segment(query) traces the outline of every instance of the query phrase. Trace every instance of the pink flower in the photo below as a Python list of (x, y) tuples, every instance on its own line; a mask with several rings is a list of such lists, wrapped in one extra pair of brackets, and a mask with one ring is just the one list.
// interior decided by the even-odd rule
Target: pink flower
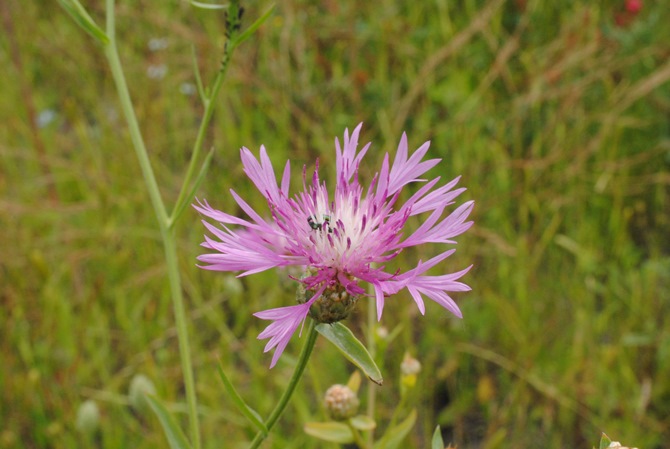
[(625, 5), (625, 10), (632, 14), (636, 14), (639, 13), (642, 8), (643, 5), (642, 0), (626, 0)]
[[(309, 181), (303, 167), (303, 191), (289, 196), (290, 165), (287, 160), (279, 185), (265, 148), (261, 145), (259, 161), (247, 148), (241, 148), (241, 157), (245, 172), (268, 202), (271, 219), (266, 220), (231, 189), (232, 196), (249, 218), (243, 219), (212, 208), (206, 201), (193, 205), (201, 214), (219, 223), (220, 227), (203, 221), (210, 234), (202, 245), (210, 251), (198, 257), (204, 269), (219, 271), (241, 271), (243, 276), (278, 267), (301, 266), (306, 274), (300, 278), (304, 299), (301, 304), (258, 312), (255, 316), (273, 322), (259, 335), (260, 339), (270, 338), (264, 352), (276, 348), (271, 364), (273, 367), (294, 333), (309, 313), (321, 322), (333, 322), (344, 318), (357, 298), (366, 295), (363, 282), (371, 286), (376, 300), (377, 318), (381, 320), (385, 299), (405, 288), (409, 291), (421, 313), (425, 314), (424, 297), (431, 299), (461, 318), (461, 312), (447, 292), (467, 291), (471, 288), (458, 281), (472, 266), (455, 273), (436, 276), (425, 275), (426, 271), (453, 254), (455, 250), (450, 248), (426, 262), (418, 261), (417, 267), (405, 272), (386, 270), (386, 265), (405, 248), (430, 243), (455, 244), (454, 238), (472, 227), (467, 219), (475, 203), (467, 201), (445, 216), (444, 212), (466, 188), (455, 188), (459, 177), (438, 188), (439, 176), (427, 182), (421, 176), (439, 163), (440, 159), (423, 160), (430, 144), (426, 142), (409, 157), (407, 137), (403, 134), (392, 165), (387, 153), (380, 169), (366, 190), (358, 181), (358, 167), (370, 144), (358, 151), (358, 139), (362, 123), (351, 134), (345, 129), (343, 145), (336, 139), (336, 186), (332, 197), (319, 177), (317, 160), (315, 172)], [(321, 319), (314, 307), (326, 308), (343, 302), (347, 305), (346, 311)], [(400, 193), (409, 183), (426, 182), (403, 204), (398, 204)], [(408, 235), (404, 227), (409, 217), (420, 214), (427, 216), (422, 224)], [(335, 302), (322, 302), (331, 297)]]

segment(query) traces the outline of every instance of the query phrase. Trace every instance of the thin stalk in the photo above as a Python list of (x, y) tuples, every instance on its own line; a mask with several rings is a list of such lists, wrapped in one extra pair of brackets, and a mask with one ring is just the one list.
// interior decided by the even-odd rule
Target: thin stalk
[(354, 438), (354, 442), (358, 447), (360, 449), (369, 449), (370, 447), (364, 440), (361, 435), (359, 431), (352, 424), (350, 419), (349, 419), (344, 423), (348, 426), (351, 431)]
[(170, 228), (174, 226), (182, 202), (190, 200), (186, 198), (189, 191), (189, 187), (196, 170), (197, 162), (202, 149), (207, 129), (214, 111), (215, 100), (219, 92), (226, 74), (232, 55), (236, 47), (228, 41), (225, 45), (220, 69), (217, 73), (210, 92), (208, 96), (203, 99), (204, 107), (204, 111), (202, 120), (200, 124), (185, 177), (177, 200), (174, 208), (170, 216), (168, 224)]
[(407, 401), (407, 393), (401, 396), (400, 401), (393, 411), (392, 416), (387, 426), (387, 430), (380, 440), (379, 445), (383, 448), (391, 434), (390, 429), (394, 429), (399, 418), (401, 412), (405, 408)]
[(167, 214), (149, 158), (134, 110), (116, 46), (114, 10), (114, 0), (107, 0), (107, 33), (109, 41), (104, 50), (114, 79), (122, 110), (126, 119), (132, 143), (136, 153), (149, 195), (161, 229), (166, 226)]
[[(307, 338), (299, 356), (298, 362), (290, 380), (286, 388), (279, 401), (265, 423), (269, 432), (274, 426), (287, 406), (292, 395), (295, 390), (310, 357), (316, 341), (318, 334), (316, 330), (316, 321), (310, 320), (307, 332)], [(268, 435), (262, 432), (258, 432), (248, 449), (255, 449), (259, 447), (262, 442), (266, 439)]]
[(176, 323), (179, 345), (180, 357), (184, 379), (189, 419), (191, 442), (193, 448), (197, 449), (201, 447), (194, 380), (185, 311), (177, 259), (177, 254), (175, 237), (169, 226), (169, 222), (167, 212), (159, 190), (134, 110), (116, 46), (115, 31), (114, 0), (106, 0), (106, 31), (110, 41), (105, 47), (105, 52), (117, 90), (122, 110), (127, 122), (131, 138), (159, 226), (164, 247), (168, 276)]
[[(375, 320), (376, 316), (376, 307), (373, 295), (367, 302), (368, 303), (367, 318), (367, 348), (373, 360), (376, 358), (376, 351), (375, 330), (377, 324)], [(367, 400), (366, 413), (368, 417), (374, 420), (375, 416), (376, 389), (372, 385), (368, 385), (367, 392)], [(374, 447), (374, 430), (370, 430), (367, 434), (367, 447)]]

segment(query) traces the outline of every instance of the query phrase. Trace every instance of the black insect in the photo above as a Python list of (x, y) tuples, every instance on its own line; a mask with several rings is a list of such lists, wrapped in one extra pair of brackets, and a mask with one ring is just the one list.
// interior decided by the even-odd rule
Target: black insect
[(330, 216), (325, 214), (322, 216), (323, 220), (322, 222), (318, 222), (315, 216), (310, 216), (306, 219), (311, 229), (322, 231), (325, 227), (329, 233), (332, 233), (332, 229), (330, 226)]

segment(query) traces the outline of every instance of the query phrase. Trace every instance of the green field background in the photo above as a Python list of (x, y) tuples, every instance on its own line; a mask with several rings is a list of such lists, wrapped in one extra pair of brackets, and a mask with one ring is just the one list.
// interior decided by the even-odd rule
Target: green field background
[[(278, 172), (290, 158), (297, 190), (303, 164), (311, 171), (318, 156), (326, 180), (334, 177), (334, 137), (364, 121), (361, 142), (373, 141), (360, 173), (369, 181), (406, 130), (412, 149), (430, 139), (430, 156), (443, 159), (429, 174), (447, 180), (462, 174), (463, 200), (475, 200), (474, 227), (460, 238), (456, 253), (440, 267), (448, 273), (475, 264), (464, 279), (474, 290), (455, 296), (465, 318), (459, 320), (431, 301), (422, 317), (406, 291), (388, 301), (380, 327), (396, 336), (390, 343), (380, 338), (378, 359), (386, 381), (382, 388), (363, 383), (361, 400), (364, 404), (368, 388), (377, 388), (378, 436), (383, 432), (399, 399), (399, 364), (407, 351), (424, 366), (411, 397), (419, 418), (404, 447), (426, 448), (438, 423), (446, 440), (462, 448), (592, 448), (603, 431), (616, 440), (645, 449), (670, 447), (670, 7), (665, 0), (645, 0), (639, 13), (627, 12), (624, 1), (297, 1), (278, 1), (273, 16), (234, 55), (204, 146), (215, 150), (212, 166), (197, 195), (221, 210), (242, 214), (227, 191), (232, 187), (265, 215), (267, 206), (242, 172), (238, 148), (266, 146)], [(128, 385), (138, 373), (148, 377), (185, 429), (183, 384), (160, 235), (102, 50), (55, 3), (5, 0), (0, 7), (4, 26), (0, 38), (0, 375), (0, 448), (143, 448), (168, 447), (156, 417), (128, 404)], [(274, 369), (257, 336), (266, 323), (251, 316), (258, 310), (294, 304), (295, 284), (280, 270), (243, 278), (196, 268), (204, 231), (197, 212), (188, 209), (177, 226), (180, 266), (186, 298), (205, 448), (244, 448), (254, 433), (226, 395), (216, 372), (220, 362), (246, 400), (267, 416), (290, 375), (302, 341), (295, 337)], [(118, 45), (138, 117), (165, 200), (172, 206), (179, 191), (203, 109), (196, 93), (191, 53), (193, 47), (204, 82), (210, 82), (219, 68), (225, 23), (221, 12), (196, 9), (184, 1), (117, 1)], [(331, 346), (321, 339), (294, 400), (264, 448), (337, 448), (303, 434), (305, 422), (325, 420), (321, 397), (330, 384), (345, 383), (354, 368)], [(100, 408), (99, 430), (84, 436), (75, 426), (78, 407), (91, 398)], [(406, 269), (440, 250), (426, 247), (402, 253), (398, 266)], [(347, 324), (364, 340), (368, 308), (364, 300)], [(244, 27), (270, 7), (268, 2), (245, 1)], [(104, 1), (86, 1), (93, 19), (104, 24)]]

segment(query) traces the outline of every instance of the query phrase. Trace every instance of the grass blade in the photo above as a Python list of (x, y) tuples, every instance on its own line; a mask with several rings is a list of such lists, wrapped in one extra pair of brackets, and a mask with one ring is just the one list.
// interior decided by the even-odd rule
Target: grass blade
[(275, 5), (273, 3), (264, 14), (255, 21), (246, 29), (240, 35), (235, 37), (233, 45), (235, 47), (239, 45), (249, 38), (253, 34), (270, 16), (274, 10)]
[(599, 449), (605, 449), (609, 447), (611, 443), (611, 440), (603, 431), (599, 445)]
[(152, 409), (158, 418), (160, 422), (171, 449), (191, 449), (190, 445), (182, 431), (166, 408), (154, 397), (147, 394), (146, 398)]
[(227, 393), (229, 394), (235, 404), (249, 421), (259, 430), (267, 435), (268, 430), (262, 419), (258, 413), (248, 405), (238, 393), (226, 375), (221, 365), (219, 365), (219, 373)]
[(202, 79), (198, 65), (196, 51), (195, 46), (191, 46), (191, 55), (193, 70), (197, 88), (198, 93), (201, 100), (204, 105), (209, 100), (206, 95), (202, 81)]
[(190, 3), (192, 6), (203, 9), (216, 10), (228, 9), (229, 5), (216, 4), (212, 4), (204, 3), (192, 0)]
[(416, 409), (412, 409), (412, 410), (406, 419), (396, 426), (389, 428), (379, 442), (375, 445), (375, 449), (395, 449), (399, 447), (405, 438), (410, 432), (414, 425), (417, 417)]
[(432, 439), (431, 445), (431, 449), (444, 449), (444, 444), (441, 433), (440, 426), (438, 425), (435, 430)]
[(180, 203), (176, 205), (173, 213), (169, 220), (169, 227), (172, 228), (186, 208), (188, 204), (190, 204), (194, 197), (198, 189), (203, 181), (208, 170), (215, 150), (212, 148), (205, 158), (205, 159), (189, 193), (184, 198)]
[(105, 32), (98, 26), (85, 9), (77, 0), (57, 0), (61, 6), (72, 18), (78, 25), (98, 41), (104, 45), (109, 44), (109, 38)]

